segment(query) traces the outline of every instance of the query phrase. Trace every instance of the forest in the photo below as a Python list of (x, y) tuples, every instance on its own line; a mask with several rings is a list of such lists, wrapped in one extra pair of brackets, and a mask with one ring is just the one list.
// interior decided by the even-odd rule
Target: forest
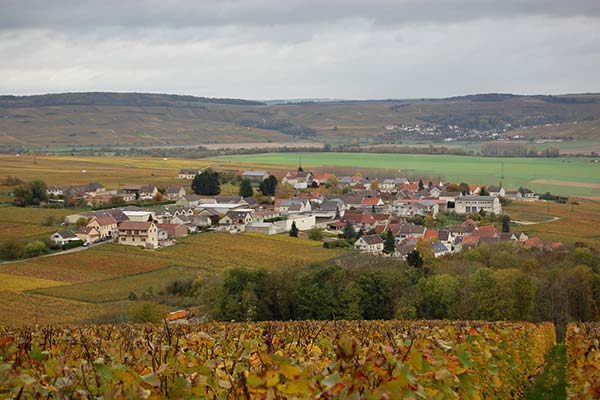
[(424, 264), (415, 268), (402, 261), (378, 257), (355, 255), (305, 267), (298, 266), (276, 270), (234, 268), (208, 280), (191, 282), (173, 282), (164, 293), (163, 301), (172, 302), (181, 297), (198, 302), (201, 293), (205, 311), (214, 319), (226, 321), (299, 320), (313, 319), (320, 320), (431, 319), (554, 322), (559, 338), (563, 338), (567, 323), (574, 321), (595, 321), (599, 318), (600, 296), (600, 257), (591, 249), (584, 247), (573, 248), (568, 251), (547, 253), (542, 251), (517, 248), (510, 244), (483, 245), (476, 249), (440, 259), (436, 259), (422, 249)]

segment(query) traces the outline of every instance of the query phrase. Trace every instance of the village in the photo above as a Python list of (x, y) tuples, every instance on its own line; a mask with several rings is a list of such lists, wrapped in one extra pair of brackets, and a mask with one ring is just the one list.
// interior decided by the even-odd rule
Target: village
[[(436, 258), (478, 246), (485, 243), (512, 242), (528, 247), (552, 250), (560, 247), (561, 243), (545, 243), (538, 237), (529, 238), (525, 232), (511, 232), (510, 219), (503, 214), (502, 204), (508, 201), (539, 201), (539, 196), (526, 188), (507, 190), (501, 184), (486, 186), (447, 183), (440, 180), (413, 180), (398, 177), (372, 180), (361, 175), (335, 177), (332, 173), (311, 173), (300, 168), (294, 172), (238, 171), (234, 174), (253, 193), (262, 191), (262, 183), (271, 181), (274, 186), (285, 187), (289, 197), (277, 197), (273, 191), (259, 200), (253, 196), (231, 195), (203, 195), (192, 192), (190, 182), (202, 174), (204, 170), (181, 169), (176, 177), (182, 184), (160, 189), (155, 185), (124, 185), (118, 190), (109, 190), (99, 183), (74, 186), (49, 186), (47, 190), (51, 202), (66, 202), (101, 207), (93, 211), (80, 211), (66, 217), (62, 226), (66, 228), (51, 235), (51, 240), (65, 248), (110, 242), (150, 249), (174, 245), (178, 238), (207, 231), (219, 231), (234, 234), (246, 232), (268, 235), (287, 234), (321, 240), (325, 247), (351, 247), (360, 252), (406, 259), (418, 246), (419, 241), (427, 243)], [(141, 201), (154, 201), (161, 205), (143, 206), (128, 204)]]

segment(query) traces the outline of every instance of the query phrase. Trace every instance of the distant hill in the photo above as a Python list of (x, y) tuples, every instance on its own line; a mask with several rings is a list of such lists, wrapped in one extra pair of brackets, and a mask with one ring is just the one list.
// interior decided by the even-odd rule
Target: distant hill
[(328, 142), (334, 144), (385, 144), (418, 140), (441, 141), (448, 139), (488, 140), (502, 136), (526, 138), (600, 139), (600, 94), (568, 94), (559, 96), (500, 94), (496, 93), (478, 94), (440, 99), (337, 100), (311, 99), (281, 103), (162, 94), (92, 92), (88, 93), (65, 93), (28, 96), (0, 96), (0, 145), (6, 149), (18, 146), (62, 148), (81, 146), (184, 146), (217, 143), (293, 142), (300, 140)]
[(198, 97), (186, 95), (178, 95), (143, 93), (90, 92), (85, 93), (67, 93), (49, 94), (25, 96), (0, 96), (0, 107), (10, 108), (19, 107), (69, 106), (76, 105), (103, 106), (151, 106), (174, 107), (187, 107), (200, 106), (206, 103), (213, 104), (244, 105), (266, 105), (264, 103), (253, 101), (237, 99), (215, 98)]

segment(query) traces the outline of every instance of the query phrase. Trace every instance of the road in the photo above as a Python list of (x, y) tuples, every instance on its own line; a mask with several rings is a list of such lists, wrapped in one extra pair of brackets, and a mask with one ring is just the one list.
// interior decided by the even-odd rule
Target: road
[(17, 263), (34, 260), (42, 258), (55, 256), (67, 254), (86, 250), (87, 249), (101, 245), (105, 243), (111, 243), (108, 241), (103, 242), (99, 242), (85, 246), (87, 247), (82, 246), (67, 250), (56, 252), (35, 257), (15, 260), (6, 261), (0, 262), (0, 265), (12, 264)]

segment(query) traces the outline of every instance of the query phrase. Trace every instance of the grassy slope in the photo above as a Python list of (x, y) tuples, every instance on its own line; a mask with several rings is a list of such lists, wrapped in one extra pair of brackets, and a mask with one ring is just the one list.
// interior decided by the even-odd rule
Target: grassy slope
[(544, 239), (560, 241), (566, 243), (573, 243), (577, 241), (582, 241), (600, 247), (600, 232), (597, 228), (600, 224), (600, 201), (580, 200), (578, 205), (570, 204), (561, 204), (553, 202), (512, 202), (504, 211), (514, 219), (531, 221), (542, 220), (550, 216), (560, 217), (555, 221), (523, 226), (516, 226), (512, 229), (518, 231), (523, 230), (530, 236), (539, 236)]
[(308, 154), (288, 153), (271, 153), (267, 154), (221, 157), (214, 159), (225, 162), (240, 163), (244, 162), (289, 167), (297, 164), (301, 156), (303, 165), (310, 167), (345, 166), (359, 168), (381, 168), (398, 170), (398, 175), (403, 174), (417, 176), (440, 176), (451, 181), (465, 181), (484, 185), (497, 184), (501, 179), (502, 162), (504, 165), (504, 185), (516, 189), (521, 185), (529, 187), (533, 190), (543, 192), (550, 191), (554, 193), (592, 196), (600, 194), (599, 189), (585, 188), (565, 188), (561, 186), (531, 183), (534, 179), (551, 179), (581, 182), (597, 183), (600, 175), (600, 163), (590, 163), (589, 159), (571, 158), (499, 158), (456, 156), (386, 154), (338, 153), (312, 153)]
[(44, 220), (49, 217), (54, 217), (57, 221), (61, 221), (66, 215), (74, 213), (72, 210), (56, 209), (26, 208), (12, 207), (0, 207), (0, 243), (9, 239), (31, 239), (41, 237), (45, 237), (61, 229), (57, 226), (47, 226), (43, 225)]

